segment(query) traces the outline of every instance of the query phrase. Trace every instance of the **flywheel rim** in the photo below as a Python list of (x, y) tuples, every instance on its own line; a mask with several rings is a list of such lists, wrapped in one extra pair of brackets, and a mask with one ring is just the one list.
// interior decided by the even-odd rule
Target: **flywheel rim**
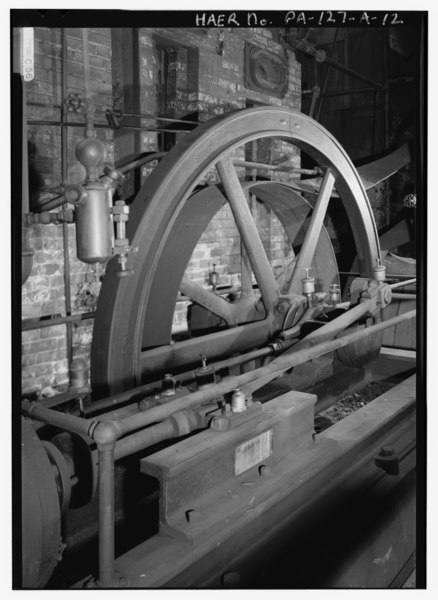
[(335, 174), (336, 188), (344, 203), (351, 225), (359, 258), (361, 275), (372, 276), (372, 268), (380, 254), (378, 236), (368, 199), (357, 172), (342, 147), (321, 125), (297, 111), (275, 107), (259, 107), (231, 113), (219, 120), (202, 125), (189, 134), (171, 150), (155, 169), (143, 186), (132, 205), (128, 233), (132, 247), (139, 249), (128, 258), (128, 268), (134, 270), (134, 276), (118, 280), (113, 274), (117, 267), (116, 261), (110, 261), (99, 298), (94, 330), (91, 359), (92, 386), (99, 396), (136, 386), (141, 382), (141, 347), (145, 315), (144, 310), (162, 250), (187, 199), (210, 168), (236, 148), (256, 139), (268, 137), (286, 139), (318, 160), (319, 164), (331, 168)]

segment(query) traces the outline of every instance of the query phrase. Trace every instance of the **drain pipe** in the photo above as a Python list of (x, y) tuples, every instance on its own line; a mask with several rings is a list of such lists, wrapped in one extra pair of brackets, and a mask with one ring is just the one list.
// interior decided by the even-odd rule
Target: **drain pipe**
[[(64, 270), (65, 303), (66, 316), (71, 316), (71, 287), (69, 250), (68, 231), (68, 223), (62, 222), (63, 244)], [(61, 107), (61, 174), (62, 184), (65, 185), (68, 175), (68, 130), (66, 110), (66, 104), (62, 102)], [(62, 100), (65, 100), (67, 96), (68, 85), (67, 80), (67, 36), (65, 28), (61, 28), (61, 54)], [(66, 327), (67, 361), (69, 366), (72, 360), (73, 348), (72, 323), (68, 320)], [(69, 204), (65, 203), (63, 207), (67, 209)]]

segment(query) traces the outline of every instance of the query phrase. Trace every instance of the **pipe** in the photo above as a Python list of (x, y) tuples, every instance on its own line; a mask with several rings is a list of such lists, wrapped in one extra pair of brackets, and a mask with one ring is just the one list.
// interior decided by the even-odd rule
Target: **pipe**
[(278, 165), (274, 165), (266, 164), (255, 162), (239, 160), (233, 160), (233, 165), (237, 167), (244, 167), (256, 169), (263, 169), (272, 171), (287, 172), (315, 176), (319, 176), (321, 173), (321, 170), (303, 169), (296, 167)]
[(286, 40), (293, 48), (306, 54), (316, 59), (317, 62), (324, 62), (328, 65), (351, 76), (352, 77), (370, 85), (375, 88), (383, 91), (386, 89), (384, 85), (371, 79), (352, 69), (340, 63), (331, 58), (326, 56), (325, 52), (321, 50), (317, 50), (312, 44), (303, 39), (299, 39), (291, 35), (286, 35)]
[(415, 284), (416, 282), (416, 278), (411, 278), (413, 279), (410, 279), (392, 284), (389, 285), (389, 286), (392, 290), (410, 285)]
[(33, 319), (26, 319), (22, 321), (22, 331), (26, 331), (45, 328), (59, 325), (71, 322), (76, 322), (94, 318), (96, 314), (96, 311), (92, 311), (90, 312), (82, 313), (74, 315), (70, 315), (58, 317), (44, 317)]
[[(65, 301), (66, 315), (70, 317), (71, 311), (71, 291), (70, 287), (71, 283), (70, 274), (69, 249), (68, 234), (68, 226), (66, 222), (62, 222), (63, 242), (64, 272)], [(65, 185), (68, 175), (68, 131), (66, 125), (66, 107), (64, 103), (61, 110), (61, 176), (62, 184)], [(62, 95), (63, 100), (67, 97), (68, 86), (67, 77), (67, 39), (66, 28), (61, 28), (61, 61)], [(67, 361), (69, 366), (71, 362), (73, 354), (73, 343), (72, 326), (71, 322), (66, 322), (66, 331)], [(66, 202), (64, 209), (69, 208)]]
[(406, 293), (407, 294), (401, 293), (393, 293), (392, 296), (392, 300), (416, 300), (417, 298), (416, 294), (412, 294)]
[[(163, 152), (164, 153), (154, 153), (145, 157), (131, 161), (117, 168), (117, 170), (124, 174), (133, 169), (137, 168), (155, 160), (159, 160), (167, 154)], [(44, 203), (42, 203), (34, 209), (34, 212), (40, 212), (44, 211), (51, 210), (60, 206), (65, 203), (64, 195), (60, 195)], [(106, 176), (102, 175), (99, 179), (101, 179)]]
[(99, 465), (98, 472), (99, 500), (99, 583), (101, 587), (112, 587), (114, 583), (115, 536), (114, 535), (114, 444), (98, 445), (98, 461)]
[[(176, 130), (165, 128), (149, 128), (140, 126), (124, 125), (122, 129), (130, 129), (142, 131), (153, 132), (178, 133), (188, 133), (194, 129), (174, 129)], [(48, 126), (59, 126), (59, 121), (53, 120), (28, 119), (27, 122), (29, 125)], [(107, 123), (99, 123), (94, 122), (94, 127), (112, 130), (119, 129), (116, 127), (112, 126)], [(64, 124), (67, 127), (77, 127), (84, 128), (88, 124), (85, 122), (69, 122)]]
[(175, 437), (177, 433), (173, 424), (168, 419), (162, 422), (119, 440), (116, 445), (114, 459), (118, 460), (165, 440)]
[[(328, 64), (326, 71), (323, 84), (320, 102), (319, 101), (318, 110), (315, 119), (319, 121), (323, 101), (325, 97), (326, 91), (329, 75), (330, 70), (330, 66)], [(330, 55), (332, 59), (336, 44), (339, 32), (339, 28), (336, 28), (335, 36), (331, 46)]]
[(374, 93), (376, 92), (375, 88), (371, 87), (366, 87), (368, 88), (359, 88), (346, 90), (342, 90), (326, 92), (323, 95), (324, 98), (328, 98), (341, 96), (357, 94)]
[(90, 427), (94, 424), (93, 421), (47, 408), (36, 402), (30, 402), (27, 400), (22, 401), (22, 412), (24, 416), (61, 428), (74, 433), (91, 437), (89, 433)]
[(130, 171), (146, 164), (153, 161), (157, 160), (161, 160), (168, 153), (164, 152), (157, 152), (147, 156), (136, 159), (122, 165), (123, 166), (116, 167), (118, 171), (124, 174)]
[(306, 348), (292, 354), (285, 354), (276, 358), (268, 365), (229, 379), (213, 386), (193, 393), (188, 396), (151, 409), (143, 413), (122, 419), (118, 424), (121, 435), (155, 422), (163, 420), (178, 410), (182, 410), (217, 398), (247, 384), (264, 379), (270, 380), (287, 370), (297, 365), (330, 352), (374, 334), (392, 326), (408, 320), (414, 318), (417, 310), (413, 310), (386, 321), (381, 322), (368, 328), (351, 333), (336, 339)]

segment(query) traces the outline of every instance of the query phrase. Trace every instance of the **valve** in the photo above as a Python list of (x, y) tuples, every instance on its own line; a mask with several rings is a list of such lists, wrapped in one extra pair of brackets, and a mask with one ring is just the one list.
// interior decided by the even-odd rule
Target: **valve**
[(303, 287), (303, 294), (307, 297), (308, 301), (308, 305), (311, 306), (314, 292), (315, 292), (315, 278), (310, 276), (309, 277), (309, 272), (312, 268), (310, 267), (302, 269), (306, 272), (306, 277), (302, 279)]
[(196, 385), (198, 390), (203, 389), (212, 385), (216, 383), (215, 372), (215, 368), (212, 366), (207, 366), (207, 358), (203, 353), (201, 356), (202, 367), (198, 368), (195, 372)]
[(381, 262), (380, 258), (376, 258), (376, 266), (373, 267), (373, 271), (374, 279), (379, 283), (384, 281), (385, 280), (386, 272), (386, 268)]
[(215, 269), (216, 265), (217, 264), (213, 263), (213, 270), (209, 272), (208, 282), (212, 287), (212, 291), (215, 292), (218, 284), (219, 276), (216, 270)]
[(246, 397), (243, 391), (238, 388), (233, 392), (231, 399), (231, 409), (233, 413), (245, 412), (246, 408)]
[(331, 303), (334, 308), (336, 307), (338, 302), (339, 302), (340, 296), (340, 286), (337, 284), (331, 284), (329, 287), (329, 295)]
[(172, 375), (168, 373), (164, 375), (164, 377), (162, 381), (162, 386), (161, 395), (164, 396), (171, 396), (175, 395), (176, 391), (176, 387), (175, 380)]

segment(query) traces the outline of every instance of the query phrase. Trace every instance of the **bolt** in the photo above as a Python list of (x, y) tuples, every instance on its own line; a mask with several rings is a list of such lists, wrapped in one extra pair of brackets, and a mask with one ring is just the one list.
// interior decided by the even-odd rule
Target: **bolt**
[(190, 509), (185, 512), (186, 519), (188, 523), (192, 523), (197, 521), (201, 518), (201, 513), (198, 511), (194, 509)]

